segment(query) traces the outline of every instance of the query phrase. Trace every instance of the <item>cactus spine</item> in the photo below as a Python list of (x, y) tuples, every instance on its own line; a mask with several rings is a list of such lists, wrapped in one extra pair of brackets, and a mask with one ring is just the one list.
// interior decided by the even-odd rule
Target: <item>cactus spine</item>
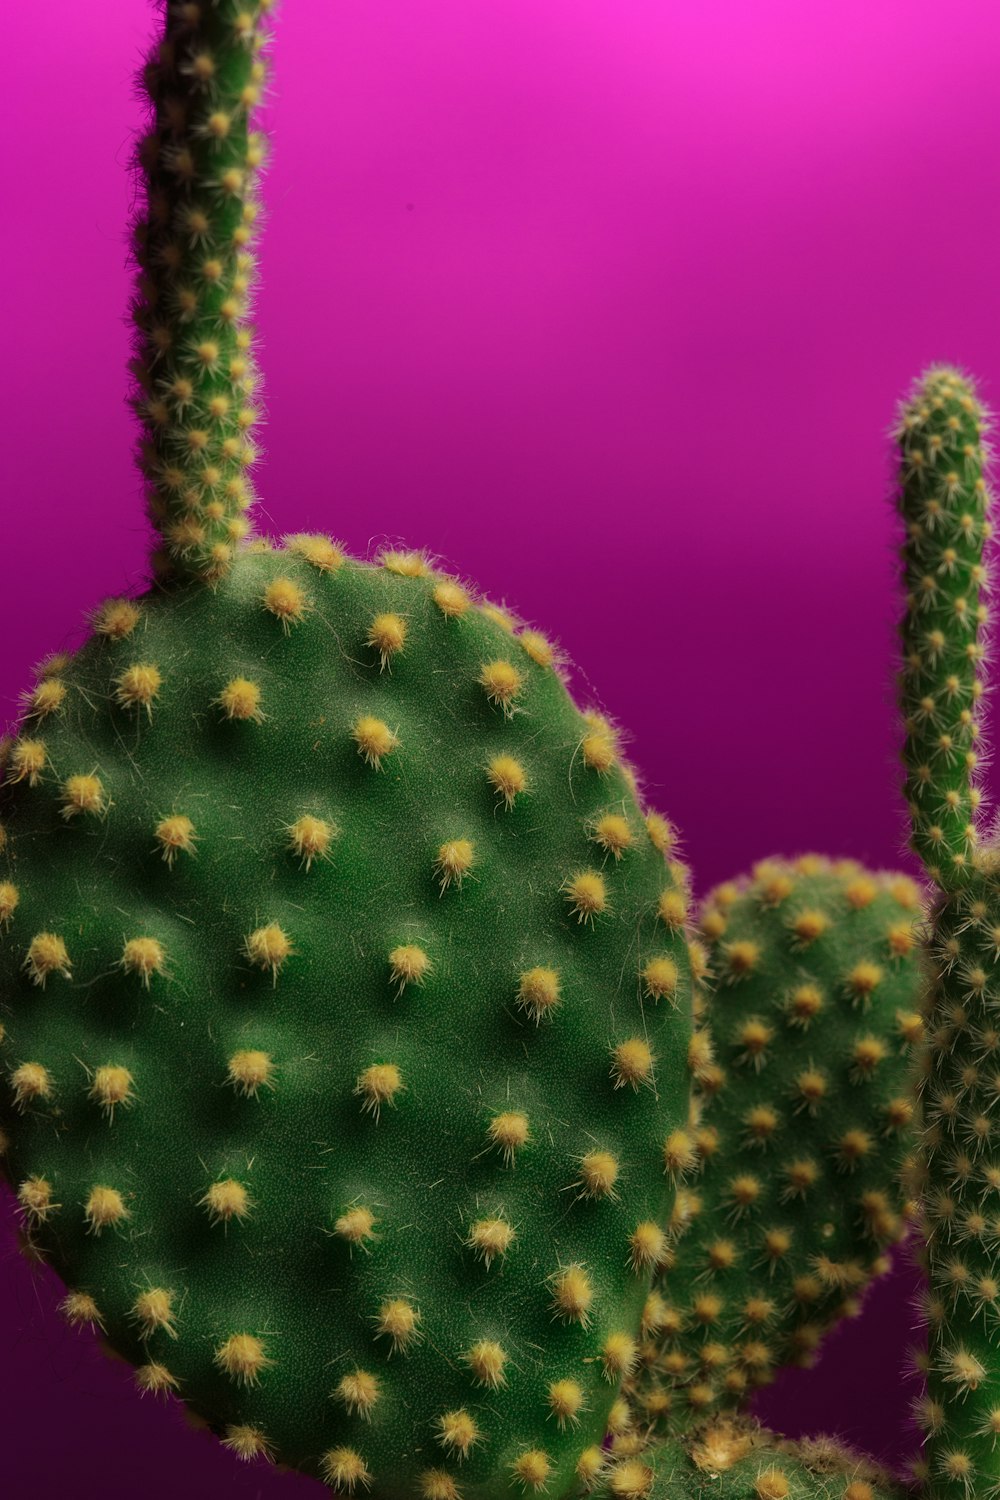
[(904, 765), (915, 848), (939, 889), (929, 946), (932, 980), (927, 1002), (927, 1045), (920, 1085), (926, 1125), (922, 1149), (928, 1293), (927, 1396), (919, 1410), (926, 1431), (925, 1470), (928, 1495), (938, 1500), (1000, 1494), (1000, 1376), (996, 1348), (1000, 1293), (996, 1256), (1000, 1242), (1000, 1175), (995, 1118), (1000, 1061), (997, 966), (1000, 938), (1000, 853), (995, 843), (977, 844), (978, 706), (983, 692), (984, 547), (991, 534), (984, 468), (986, 418), (970, 384), (954, 370), (935, 367), (921, 380), (902, 409), (899, 425), (901, 512), (907, 529), (904, 550), (906, 608), (901, 627), (903, 658), (900, 688), (905, 724)]

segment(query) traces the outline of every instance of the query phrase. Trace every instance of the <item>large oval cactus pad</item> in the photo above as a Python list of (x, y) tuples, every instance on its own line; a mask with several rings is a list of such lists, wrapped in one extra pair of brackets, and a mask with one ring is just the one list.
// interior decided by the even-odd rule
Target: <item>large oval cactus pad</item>
[(599, 1441), (618, 1382), (634, 1363), (634, 1338), (672, 1199), (663, 1141), (686, 1120), (689, 983), (679, 868), (668, 861), (669, 825), (641, 811), (610, 724), (574, 708), (548, 645), (407, 554), (376, 567), (349, 561), (326, 539), (297, 538), (286, 551), (248, 549), (212, 591), (196, 586), (105, 605), (82, 652), (44, 669), (20, 738), (8, 747), (2, 810), (0, 970), (8, 1169), (33, 1238), (70, 1286), (69, 1316), (98, 1322), (148, 1390), (178, 1393), (244, 1456), (266, 1452), (349, 1491), (436, 1496), (565, 1491), (583, 1452)]

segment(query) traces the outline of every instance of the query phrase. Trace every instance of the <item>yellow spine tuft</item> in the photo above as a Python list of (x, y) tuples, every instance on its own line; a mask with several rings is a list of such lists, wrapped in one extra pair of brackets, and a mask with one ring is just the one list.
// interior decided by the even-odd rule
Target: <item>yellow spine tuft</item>
[(511, 1466), (514, 1477), (526, 1491), (540, 1492), (546, 1488), (552, 1466), (549, 1458), (542, 1450), (531, 1449), (521, 1453)]
[(391, 1299), (383, 1303), (375, 1319), (376, 1335), (390, 1338), (392, 1353), (405, 1352), (419, 1337), (420, 1312), (406, 1299)]
[(561, 998), (560, 979), (557, 970), (545, 967), (535, 967), (521, 974), (517, 996), (517, 1003), (538, 1025), (543, 1017), (551, 1017)]
[(351, 1416), (356, 1415), (367, 1421), (371, 1421), (371, 1414), (380, 1397), (380, 1386), (378, 1378), (369, 1372), (357, 1369), (342, 1378), (338, 1384), (333, 1396), (344, 1405)]
[(552, 667), (556, 661), (556, 653), (552, 645), (544, 635), (539, 632), (529, 629), (524, 629), (518, 637), (519, 644), (532, 661), (544, 668)]
[(262, 1087), (273, 1087), (272, 1077), (274, 1069), (274, 1065), (270, 1055), (260, 1050), (244, 1049), (233, 1053), (227, 1062), (227, 1082), (233, 1085), (239, 1093), (246, 1097), (256, 1098), (258, 1090)]
[(688, 901), (683, 891), (676, 888), (669, 888), (661, 893), (657, 908), (658, 918), (672, 931), (682, 931), (688, 919)]
[(651, 1268), (657, 1267), (664, 1257), (667, 1247), (667, 1237), (659, 1225), (653, 1219), (639, 1222), (629, 1238), (630, 1251), (629, 1265), (636, 1273), (640, 1274)]
[(309, 595), (290, 577), (276, 577), (264, 590), (263, 607), (282, 623), (282, 627), (286, 635), (292, 626), (301, 624), (309, 611)]
[(424, 949), (414, 943), (397, 946), (388, 955), (390, 978), (396, 989), (397, 995), (402, 995), (408, 984), (421, 985), (426, 977), (433, 969), (433, 963)]
[(112, 1120), (116, 1106), (128, 1107), (134, 1102), (135, 1096), (132, 1090), (133, 1079), (130, 1071), (123, 1066), (109, 1064), (100, 1066), (95, 1070), (88, 1096), (99, 1104), (103, 1112)]
[(754, 1491), (759, 1500), (786, 1500), (790, 1490), (790, 1484), (787, 1476), (784, 1471), (774, 1466), (770, 1466), (759, 1474), (754, 1485)]
[(99, 778), (93, 774), (80, 774), (71, 776), (63, 783), (60, 794), (62, 805), (61, 814), (67, 820), (83, 813), (99, 816), (106, 811), (107, 805), (102, 784)]
[(580, 1161), (580, 1183), (583, 1196), (590, 1198), (615, 1197), (614, 1189), (620, 1173), (620, 1166), (616, 1157), (608, 1151), (596, 1150), (585, 1154)]
[(507, 1221), (499, 1217), (490, 1217), (475, 1221), (471, 1226), (465, 1242), (468, 1247), (473, 1250), (489, 1270), (494, 1258), (503, 1259), (516, 1238), (515, 1230)]
[(378, 614), (373, 620), (366, 637), (366, 645), (378, 651), (380, 660), (380, 671), (389, 668), (393, 657), (403, 650), (406, 641), (407, 629), (405, 620), (397, 613), (388, 612)]
[(626, 817), (619, 814), (607, 813), (597, 817), (589, 828), (589, 837), (616, 860), (620, 860), (625, 851), (634, 845), (633, 831)]
[(261, 1429), (251, 1424), (228, 1424), (221, 1439), (222, 1445), (244, 1462), (250, 1462), (261, 1456), (271, 1463), (274, 1459), (274, 1445), (265, 1435)]
[(561, 887), (572, 914), (576, 915), (578, 922), (593, 924), (595, 918), (609, 909), (605, 882), (603, 876), (596, 871), (586, 870), (571, 876)]
[(131, 1316), (139, 1325), (141, 1337), (148, 1338), (160, 1330), (173, 1338), (178, 1337), (173, 1321), (173, 1292), (156, 1286), (140, 1294), (133, 1305)]
[(39, 1175), (34, 1175), (25, 1179), (16, 1190), (18, 1203), (26, 1218), (36, 1225), (47, 1222), (49, 1215), (60, 1208), (60, 1204), (54, 1201), (52, 1185), (47, 1179)]
[(585, 1409), (583, 1389), (575, 1379), (565, 1378), (552, 1382), (548, 1388), (548, 1402), (551, 1412), (556, 1418), (560, 1430), (565, 1430), (567, 1424), (578, 1425), (580, 1413)]
[(68, 980), (71, 976), (72, 965), (63, 939), (57, 935), (46, 931), (35, 935), (30, 942), (23, 966), (28, 972), (32, 982), (44, 988), (49, 977), (54, 973)]
[(654, 1479), (654, 1471), (638, 1457), (632, 1457), (618, 1464), (612, 1469), (608, 1477), (608, 1488), (616, 1500), (645, 1500), (652, 1490)]
[(638, 1349), (635, 1339), (625, 1332), (615, 1332), (608, 1335), (602, 1347), (601, 1355), (605, 1378), (612, 1383), (616, 1384), (622, 1379), (634, 1372), (638, 1362)]
[(108, 599), (95, 612), (92, 618), (93, 627), (96, 633), (112, 640), (121, 640), (132, 633), (141, 619), (140, 609), (133, 601), (126, 599)]
[(645, 997), (654, 1001), (666, 998), (675, 1004), (679, 980), (679, 973), (676, 963), (667, 955), (660, 955), (648, 961), (643, 968), (640, 976)]
[(582, 1265), (573, 1263), (557, 1272), (550, 1278), (553, 1292), (551, 1305), (555, 1316), (565, 1322), (574, 1322), (587, 1327), (594, 1294), (592, 1285)]
[(256, 1386), (263, 1371), (275, 1363), (267, 1354), (262, 1340), (253, 1334), (237, 1333), (225, 1340), (215, 1351), (214, 1363), (221, 1371), (239, 1384), (249, 1387)]
[(380, 1111), (383, 1104), (393, 1105), (396, 1094), (403, 1088), (402, 1074), (396, 1065), (383, 1063), (371, 1065), (358, 1076), (353, 1092), (362, 1098), (362, 1111), (372, 1113), (377, 1123), (380, 1118)]
[(352, 1245), (364, 1246), (365, 1241), (375, 1238), (374, 1227), (377, 1221), (372, 1211), (365, 1206), (355, 1205), (339, 1216), (335, 1222), (334, 1229), (337, 1235)]
[(459, 619), (471, 609), (472, 602), (467, 592), (459, 585), (452, 581), (443, 581), (435, 586), (432, 595), (433, 601), (447, 620)]
[(162, 683), (162, 677), (157, 667), (147, 663), (136, 663), (131, 665), (115, 678), (115, 698), (120, 707), (145, 709), (148, 717), (152, 717), (152, 706), (159, 693)]
[(173, 814), (160, 820), (155, 828), (155, 836), (164, 860), (171, 869), (179, 853), (195, 854), (196, 829), (190, 818), (181, 814)]
[(149, 989), (153, 975), (163, 975), (167, 958), (162, 945), (155, 937), (141, 936), (126, 940), (119, 963), (126, 973), (137, 975), (145, 988)]
[(460, 1461), (467, 1457), (473, 1446), (482, 1440), (482, 1435), (475, 1420), (463, 1407), (442, 1414), (436, 1421), (438, 1443)]
[(616, 1089), (629, 1086), (635, 1091), (643, 1084), (652, 1082), (653, 1069), (655, 1058), (646, 1041), (638, 1037), (633, 1037), (620, 1043), (612, 1049), (611, 1075)]
[(35, 1062), (25, 1062), (12, 1071), (10, 1079), (16, 1105), (22, 1112), (30, 1103), (51, 1098), (53, 1090), (53, 1081), (49, 1070), (42, 1064)]
[(134, 1379), (141, 1393), (167, 1397), (179, 1387), (179, 1380), (160, 1362), (150, 1362), (135, 1368)]
[(12, 919), (20, 900), (18, 888), (11, 882), (3, 880), (0, 884), (0, 928), (6, 927)]
[(425, 1469), (419, 1476), (418, 1484), (421, 1500), (461, 1500), (460, 1491), (453, 1477), (444, 1470), (436, 1469)]
[(342, 566), (344, 559), (342, 550), (331, 538), (321, 535), (299, 534), (284, 538), (288, 550), (301, 557), (319, 572), (326, 573), (334, 572)]
[(208, 1211), (210, 1222), (214, 1225), (221, 1223), (228, 1224), (233, 1218), (242, 1223), (249, 1215), (253, 1206), (244, 1185), (233, 1179), (222, 1179), (211, 1184), (206, 1192), (198, 1201), (199, 1206), (205, 1207)]
[(494, 757), (488, 764), (486, 774), (491, 786), (504, 800), (505, 805), (508, 810), (513, 807), (517, 796), (527, 790), (527, 776), (522, 764), (513, 756), (502, 754)]
[(530, 1139), (529, 1121), (527, 1115), (517, 1111), (503, 1111), (492, 1117), (486, 1132), (491, 1143), (501, 1151), (506, 1166), (513, 1166), (517, 1151), (524, 1147)]
[(217, 699), (212, 700), (222, 708), (224, 716), (229, 720), (243, 722), (251, 720), (261, 724), (266, 717), (260, 707), (261, 691), (259, 685), (243, 677), (235, 677), (228, 682)]
[(66, 684), (56, 677), (47, 677), (37, 685), (30, 697), (29, 712), (41, 720), (56, 712), (63, 706), (67, 693)]
[(59, 1303), (59, 1310), (71, 1326), (77, 1327), (87, 1325), (103, 1329), (104, 1326), (95, 1300), (90, 1294), (80, 1291), (72, 1291)]
[(358, 753), (366, 763), (377, 771), (380, 770), (382, 760), (399, 747), (400, 742), (395, 732), (383, 721), (371, 715), (363, 715), (355, 721), (351, 733), (357, 747)]
[(444, 842), (440, 847), (434, 863), (434, 867), (443, 893), (453, 883), (460, 889), (463, 878), (471, 869), (475, 862), (475, 846), (467, 837)]
[(272, 923), (254, 930), (244, 938), (244, 953), (255, 966), (265, 971), (270, 970), (275, 983), (278, 974), (289, 957), (293, 955), (294, 951), (290, 937), (278, 924)]
[(345, 1446), (339, 1446), (326, 1451), (321, 1457), (321, 1470), (324, 1480), (335, 1489), (351, 1494), (360, 1486), (366, 1490), (370, 1487), (372, 1479), (371, 1473), (361, 1455), (355, 1449)]
[(427, 558), (423, 553), (412, 551), (398, 551), (390, 550), (380, 554), (379, 561), (382, 567), (398, 576), (412, 578), (429, 576), (432, 570)]
[(300, 860), (308, 873), (314, 859), (322, 859), (327, 857), (331, 842), (338, 832), (334, 825), (323, 819), (312, 815), (303, 815), (285, 829), (289, 848)]
[(480, 1340), (471, 1347), (465, 1357), (474, 1377), (475, 1382), (490, 1389), (497, 1389), (506, 1384), (505, 1369), (507, 1355), (500, 1344), (491, 1340)]

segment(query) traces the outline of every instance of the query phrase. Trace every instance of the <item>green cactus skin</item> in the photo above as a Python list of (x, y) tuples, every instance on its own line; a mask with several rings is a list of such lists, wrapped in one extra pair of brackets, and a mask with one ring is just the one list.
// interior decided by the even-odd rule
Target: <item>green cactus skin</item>
[(750, 1420), (714, 1419), (697, 1427), (681, 1441), (674, 1439), (630, 1453), (626, 1441), (603, 1477), (596, 1500), (733, 1500), (906, 1500), (914, 1494), (873, 1462), (851, 1451), (831, 1437), (790, 1441), (777, 1438)]
[(883, 1251), (902, 1234), (908, 1205), (899, 1171), (913, 1143), (910, 1052), (921, 1036), (920, 891), (910, 879), (808, 855), (796, 861), (761, 861), (750, 879), (726, 883), (708, 895), (700, 916), (709, 968), (695, 1008), (703, 1013), (689, 1053), (701, 1118), (693, 1137), (699, 1166), (678, 1201), (678, 1237), (646, 1310), (642, 1369), (633, 1391), (637, 1412), (666, 1430), (681, 1429), (706, 1413), (736, 1406), (785, 1364), (812, 1364), (823, 1332), (856, 1305), (859, 1294), (888, 1264)]
[(977, 705), (982, 694), (984, 546), (991, 532), (983, 467), (986, 418), (969, 383), (956, 371), (938, 366), (925, 375), (902, 408), (898, 432), (900, 448), (900, 509), (907, 528), (904, 555), (906, 608), (901, 627), (903, 658), (900, 689), (906, 729), (904, 761), (914, 845), (940, 889), (928, 943), (933, 976), (926, 1002), (927, 1043), (920, 1086), (925, 1127), (920, 1156), (927, 1269), (927, 1393), (918, 1410), (927, 1435), (922, 1470), (930, 1500), (980, 1500), (1000, 1494), (1000, 1364), (996, 1356), (1000, 1285), (996, 1255), (1000, 1237), (1000, 1170), (995, 1149), (1000, 1043), (997, 1006), (1000, 921), (1000, 849), (995, 841), (977, 848)]
[[(636, 1330), (674, 1194), (663, 1143), (686, 1119), (689, 980), (684, 935), (659, 913), (680, 887), (664, 855), (665, 821), (643, 818), (605, 722), (579, 713), (532, 632), (516, 638), (451, 581), (349, 562), (324, 571), (293, 551), (249, 551), (219, 584), (106, 605), (80, 655), (40, 681), (23, 735), (9, 747), (3, 805), (5, 933), (0, 938), (8, 1168), (33, 1238), (100, 1325), (148, 1389), (176, 1390), (238, 1449), (256, 1431), (276, 1457), (347, 1487), (356, 1453), (376, 1494), (489, 1495), (566, 1489), (582, 1451), (599, 1440), (620, 1379), (634, 1364)], [(405, 623), (405, 642), (383, 671), (372, 621)], [(287, 632), (267, 602), (298, 595), (304, 617)], [(358, 1371), (376, 1378), (377, 1402), (344, 1386)], [(520, 1474), (524, 1452), (546, 1455)]]
[(636, 1361), (636, 1333), (675, 1192), (666, 1142), (687, 1118), (691, 996), (682, 868), (670, 862), (671, 825), (642, 808), (611, 724), (574, 706), (552, 645), (410, 552), (354, 563), (327, 536), (292, 536), (281, 550), (246, 540), (255, 375), (245, 314), (259, 142), (247, 120), (262, 83), (262, 3), (169, 4), (163, 40), (145, 74), (156, 117), (139, 150), (149, 187), (148, 220), (138, 226), (137, 378), (150, 512), (162, 535), (150, 594), (104, 602), (78, 655), (49, 660), (30, 695), (19, 738), (0, 748), (0, 1154), (22, 1210), (28, 1252), (47, 1258), (69, 1286), (63, 1310), (133, 1364), (143, 1393), (180, 1397), (240, 1458), (268, 1457), (322, 1478), (340, 1493), (442, 1500), (565, 1494), (599, 1464), (602, 1435), (627, 1420), (617, 1389)]

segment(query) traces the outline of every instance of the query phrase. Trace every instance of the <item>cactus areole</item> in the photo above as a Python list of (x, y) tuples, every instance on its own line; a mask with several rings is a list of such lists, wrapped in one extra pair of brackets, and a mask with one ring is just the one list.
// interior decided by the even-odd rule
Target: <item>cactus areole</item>
[(187, 1402), (241, 1459), (276, 1459), (350, 1492), (441, 1500), (543, 1492), (554, 1498), (597, 1476), (608, 1415), (637, 1359), (637, 1332), (673, 1203), (672, 1155), (663, 1148), (687, 1120), (686, 1054), (691, 1021), (684, 870), (671, 859), (672, 827), (642, 805), (610, 721), (573, 703), (551, 644), (413, 552), (354, 562), (328, 536), (291, 536), (279, 547), (248, 536), (257, 384), (247, 317), (262, 141), (247, 125), (263, 83), (264, 3), (169, 4), (164, 34), (143, 74), (153, 114), (137, 150), (149, 197), (136, 231), (135, 404), (143, 426), (139, 455), (158, 543), (150, 592), (101, 604), (83, 649), (42, 666), (16, 738), (3, 745), (0, 797), (0, 1148), (23, 1217), (25, 1248), (51, 1262), (69, 1288), (62, 1309), (133, 1363), (141, 1391)]

